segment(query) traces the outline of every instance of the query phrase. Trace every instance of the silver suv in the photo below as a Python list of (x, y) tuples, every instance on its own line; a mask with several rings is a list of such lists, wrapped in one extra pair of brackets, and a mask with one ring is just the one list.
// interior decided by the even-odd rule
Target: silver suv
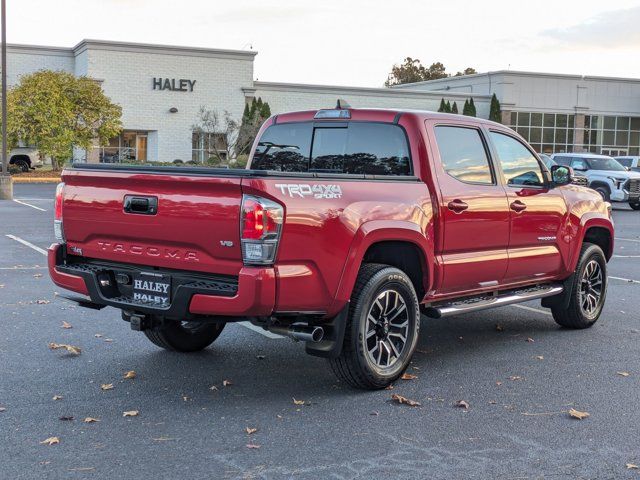
[(640, 211), (640, 172), (630, 171), (613, 158), (608, 156), (586, 153), (563, 153), (551, 155), (551, 158), (558, 164), (572, 167), (576, 172), (580, 172), (586, 176), (589, 182), (589, 187), (599, 192), (606, 201), (628, 202), (632, 209)]

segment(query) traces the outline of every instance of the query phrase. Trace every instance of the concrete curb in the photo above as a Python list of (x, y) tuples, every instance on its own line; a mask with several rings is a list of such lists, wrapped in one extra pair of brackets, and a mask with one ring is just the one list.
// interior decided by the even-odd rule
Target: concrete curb
[(62, 180), (59, 178), (46, 178), (30, 177), (32, 178), (26, 177), (22, 178), (18, 177), (13, 177), (13, 184), (40, 183), (58, 183)]

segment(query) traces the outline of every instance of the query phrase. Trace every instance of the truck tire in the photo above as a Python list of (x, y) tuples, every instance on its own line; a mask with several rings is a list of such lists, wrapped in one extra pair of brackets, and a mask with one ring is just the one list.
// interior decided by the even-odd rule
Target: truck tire
[(640, 202), (630, 202), (629, 204), (632, 209), (635, 210), (640, 210)]
[(21, 170), (21, 172), (27, 172), (30, 170), (30, 166), (28, 162), (26, 160), (19, 158), (21, 159), (17, 159), (10, 163), (12, 163), (13, 164)]
[(343, 347), (339, 357), (329, 360), (333, 371), (339, 379), (354, 387), (364, 389), (383, 389), (399, 378), (408, 366), (417, 344), (420, 322), (419, 301), (411, 280), (404, 272), (396, 268), (380, 264), (364, 264), (361, 268), (351, 298)]
[(216, 340), (224, 328), (225, 323), (201, 322), (188, 322), (172, 322), (161, 327), (144, 331), (147, 338), (156, 345), (167, 350), (182, 352), (192, 352), (199, 351), (207, 347)]
[(591, 243), (585, 242), (582, 247), (575, 277), (572, 283), (568, 308), (552, 307), (553, 319), (561, 326), (574, 329), (584, 329), (592, 326), (599, 319), (606, 298), (607, 286), (607, 265), (605, 255), (599, 246)]
[(611, 193), (609, 187), (606, 185), (601, 184), (597, 184), (592, 187), (592, 188), (600, 194), (604, 201), (610, 201), (610, 197)]

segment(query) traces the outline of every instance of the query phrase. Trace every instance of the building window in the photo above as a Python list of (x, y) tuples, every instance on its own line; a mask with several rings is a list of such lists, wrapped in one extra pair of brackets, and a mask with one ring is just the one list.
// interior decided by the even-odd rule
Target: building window
[(625, 155), (640, 155), (640, 117), (614, 116), (606, 116), (592, 115), (585, 117), (585, 128), (583, 140), (583, 146), (584, 150), (594, 153), (600, 153), (614, 156)]
[(198, 132), (194, 131), (192, 134), (192, 161), (199, 163), (208, 163), (219, 164), (226, 163), (227, 159), (227, 144), (225, 135), (220, 133)]
[(147, 148), (148, 132), (144, 131), (124, 130), (121, 134), (110, 139), (108, 145), (104, 147), (94, 147), (94, 151), (97, 151), (98, 161), (102, 163), (143, 163), (147, 161)]
[(574, 136), (574, 131), (575, 115), (556, 113), (522, 112), (512, 112), (511, 117), (511, 124), (509, 126), (525, 139), (537, 152), (547, 154), (569, 152), (573, 152)]

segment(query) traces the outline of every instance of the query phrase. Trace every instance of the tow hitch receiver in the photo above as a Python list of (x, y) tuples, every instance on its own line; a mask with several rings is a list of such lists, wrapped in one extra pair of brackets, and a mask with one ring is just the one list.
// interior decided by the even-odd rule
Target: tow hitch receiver
[(143, 331), (152, 328), (152, 320), (144, 315), (134, 314), (130, 314), (129, 318), (131, 329), (137, 331)]

